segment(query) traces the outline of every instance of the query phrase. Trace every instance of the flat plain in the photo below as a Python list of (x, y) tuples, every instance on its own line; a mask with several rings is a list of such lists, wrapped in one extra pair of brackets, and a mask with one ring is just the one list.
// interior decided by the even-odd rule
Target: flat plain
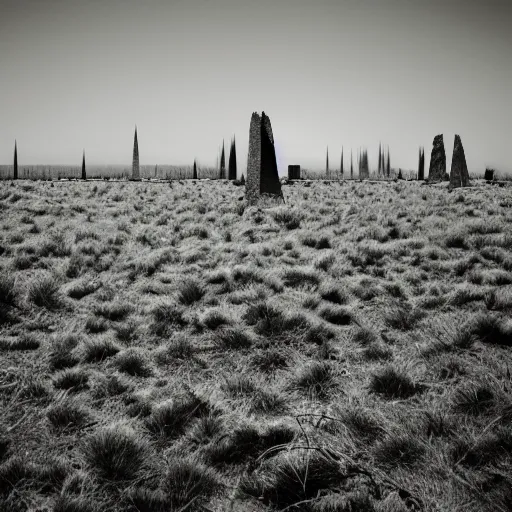
[(326, 512), (355, 511), (504, 511), (512, 509), (512, 187), (496, 187), (477, 180), (474, 187), (450, 192), (444, 185), (428, 186), (415, 182), (298, 182), (282, 186), (286, 205), (261, 209), (244, 205), (244, 188), (228, 181), (187, 181), (164, 183), (138, 182), (0, 182), (1, 243), (0, 254), (0, 510), (75, 512), (104, 511), (286, 511)]

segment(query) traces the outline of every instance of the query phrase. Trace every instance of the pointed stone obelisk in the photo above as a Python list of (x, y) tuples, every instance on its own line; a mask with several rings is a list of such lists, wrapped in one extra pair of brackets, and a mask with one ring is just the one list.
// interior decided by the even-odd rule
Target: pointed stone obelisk
[(193, 175), (192, 179), (196, 180), (198, 179), (197, 168), (196, 159), (194, 159), (193, 168)]
[(237, 176), (237, 169), (236, 148), (236, 144), (235, 139), (234, 137), (231, 144), (228, 165), (228, 179), (231, 180), (236, 180)]
[(272, 130), (270, 120), (263, 111), (260, 118), (259, 113), (253, 112), (250, 125), (248, 157), (247, 169), (246, 192), (247, 201), (251, 204), (257, 203), (262, 194), (269, 195), (284, 201), (279, 178)]
[(219, 174), (220, 179), (225, 179), (226, 177), (225, 159), (225, 155), (224, 140), (223, 141), (222, 150), (221, 154), (220, 163), (220, 176)]
[(329, 180), (330, 180), (330, 175), (329, 162), (329, 158), (328, 147), (327, 145), (326, 158), (326, 179)]
[(444, 146), (443, 135), (439, 134), (434, 137), (429, 168), (428, 182), (439, 182), (445, 180), (446, 176), (446, 155)]
[(469, 175), (466, 162), (465, 155), (460, 136), (456, 134), (455, 137), (450, 176), (450, 188), (465, 187), (470, 186)]
[(15, 140), (14, 156), (13, 167), (13, 179), (16, 180), (18, 179), (18, 168), (17, 149), (17, 141)]
[(141, 179), (140, 178), (139, 157), (138, 143), (137, 132), (137, 127), (135, 127), (134, 142), (133, 150), (132, 171), (132, 179), (137, 180)]
[(341, 179), (344, 179), (344, 158), (343, 145), (342, 147), (341, 157), (340, 166), (340, 175)]
[(82, 166), (81, 175), (82, 180), (86, 180), (87, 179), (86, 174), (85, 155), (85, 149), (83, 152)]

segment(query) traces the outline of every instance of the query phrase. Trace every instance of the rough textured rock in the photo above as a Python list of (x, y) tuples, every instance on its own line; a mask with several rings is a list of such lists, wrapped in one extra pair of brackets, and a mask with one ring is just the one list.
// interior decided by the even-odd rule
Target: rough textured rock
[(455, 135), (450, 176), (450, 187), (453, 188), (470, 186), (469, 175), (466, 162), (465, 155), (460, 136), (459, 135)]
[(261, 117), (255, 111), (251, 118), (249, 142), (246, 188), (246, 197), (248, 202), (252, 204), (258, 202), (263, 193), (284, 200), (279, 179), (275, 152), (273, 135), (270, 120), (263, 111)]
[(300, 179), (300, 165), (288, 165), (288, 179), (291, 180), (296, 180)]
[(84, 149), (83, 156), (82, 164), (81, 177), (84, 180), (88, 179), (87, 178), (86, 173), (85, 156), (85, 151)]
[(15, 141), (14, 157), (13, 168), (13, 179), (16, 180), (18, 179), (18, 168), (17, 149), (17, 142)]
[(132, 179), (140, 179), (139, 158), (138, 143), (137, 134), (137, 130), (135, 127), (134, 144), (133, 151), (132, 172)]
[(446, 155), (444, 146), (443, 135), (441, 134), (434, 137), (429, 169), (429, 174), (428, 181), (435, 182), (442, 181), (446, 179)]

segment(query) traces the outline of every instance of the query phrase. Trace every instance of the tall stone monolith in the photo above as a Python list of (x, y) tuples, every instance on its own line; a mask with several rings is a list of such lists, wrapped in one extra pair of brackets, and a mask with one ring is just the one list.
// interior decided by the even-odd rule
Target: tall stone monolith
[(469, 175), (466, 162), (465, 155), (460, 136), (456, 134), (455, 137), (450, 176), (450, 188), (465, 187), (470, 186)]
[(139, 158), (138, 142), (137, 133), (137, 129), (135, 126), (134, 143), (133, 151), (132, 170), (132, 179), (140, 179)]
[(83, 152), (82, 166), (81, 173), (81, 178), (82, 180), (86, 180), (87, 179), (86, 172), (85, 155), (85, 149)]
[(441, 134), (435, 136), (433, 141), (433, 145), (430, 162), (429, 171), (428, 182), (438, 182), (442, 181), (446, 179), (446, 155), (444, 146), (443, 135)]
[(252, 204), (257, 203), (263, 194), (273, 196), (284, 201), (279, 178), (272, 130), (269, 117), (263, 112), (260, 118), (258, 113), (254, 112), (251, 118), (249, 140), (246, 188), (246, 197), (248, 202)]
[(13, 179), (16, 180), (18, 179), (18, 167), (17, 148), (17, 141), (15, 140), (14, 156), (13, 167)]

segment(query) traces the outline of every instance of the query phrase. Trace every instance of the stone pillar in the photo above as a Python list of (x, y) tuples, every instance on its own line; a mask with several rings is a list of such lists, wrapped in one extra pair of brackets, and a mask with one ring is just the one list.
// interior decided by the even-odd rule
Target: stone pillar
[(300, 165), (289, 165), (288, 168), (288, 179), (291, 180), (299, 180), (300, 178)]
[(259, 195), (261, 174), (261, 119), (258, 113), (253, 112), (250, 124), (248, 156), (246, 186), (246, 196), (249, 203), (257, 201)]
[(261, 195), (264, 194), (279, 197), (284, 200), (279, 179), (273, 136), (270, 120), (263, 111), (261, 117), (255, 111), (251, 118), (247, 170), (246, 193), (246, 197), (249, 203), (253, 203), (257, 202)]
[(433, 146), (431, 154), (430, 164), (429, 169), (429, 173), (428, 182), (437, 182), (445, 180), (446, 176), (446, 157), (443, 138), (442, 134), (436, 135), (433, 141)]
[(140, 179), (139, 156), (138, 145), (137, 132), (137, 128), (135, 128), (134, 143), (133, 151), (132, 172), (132, 179)]
[(453, 188), (470, 186), (469, 175), (466, 162), (465, 155), (460, 136), (459, 135), (455, 135), (450, 176), (450, 187)]

